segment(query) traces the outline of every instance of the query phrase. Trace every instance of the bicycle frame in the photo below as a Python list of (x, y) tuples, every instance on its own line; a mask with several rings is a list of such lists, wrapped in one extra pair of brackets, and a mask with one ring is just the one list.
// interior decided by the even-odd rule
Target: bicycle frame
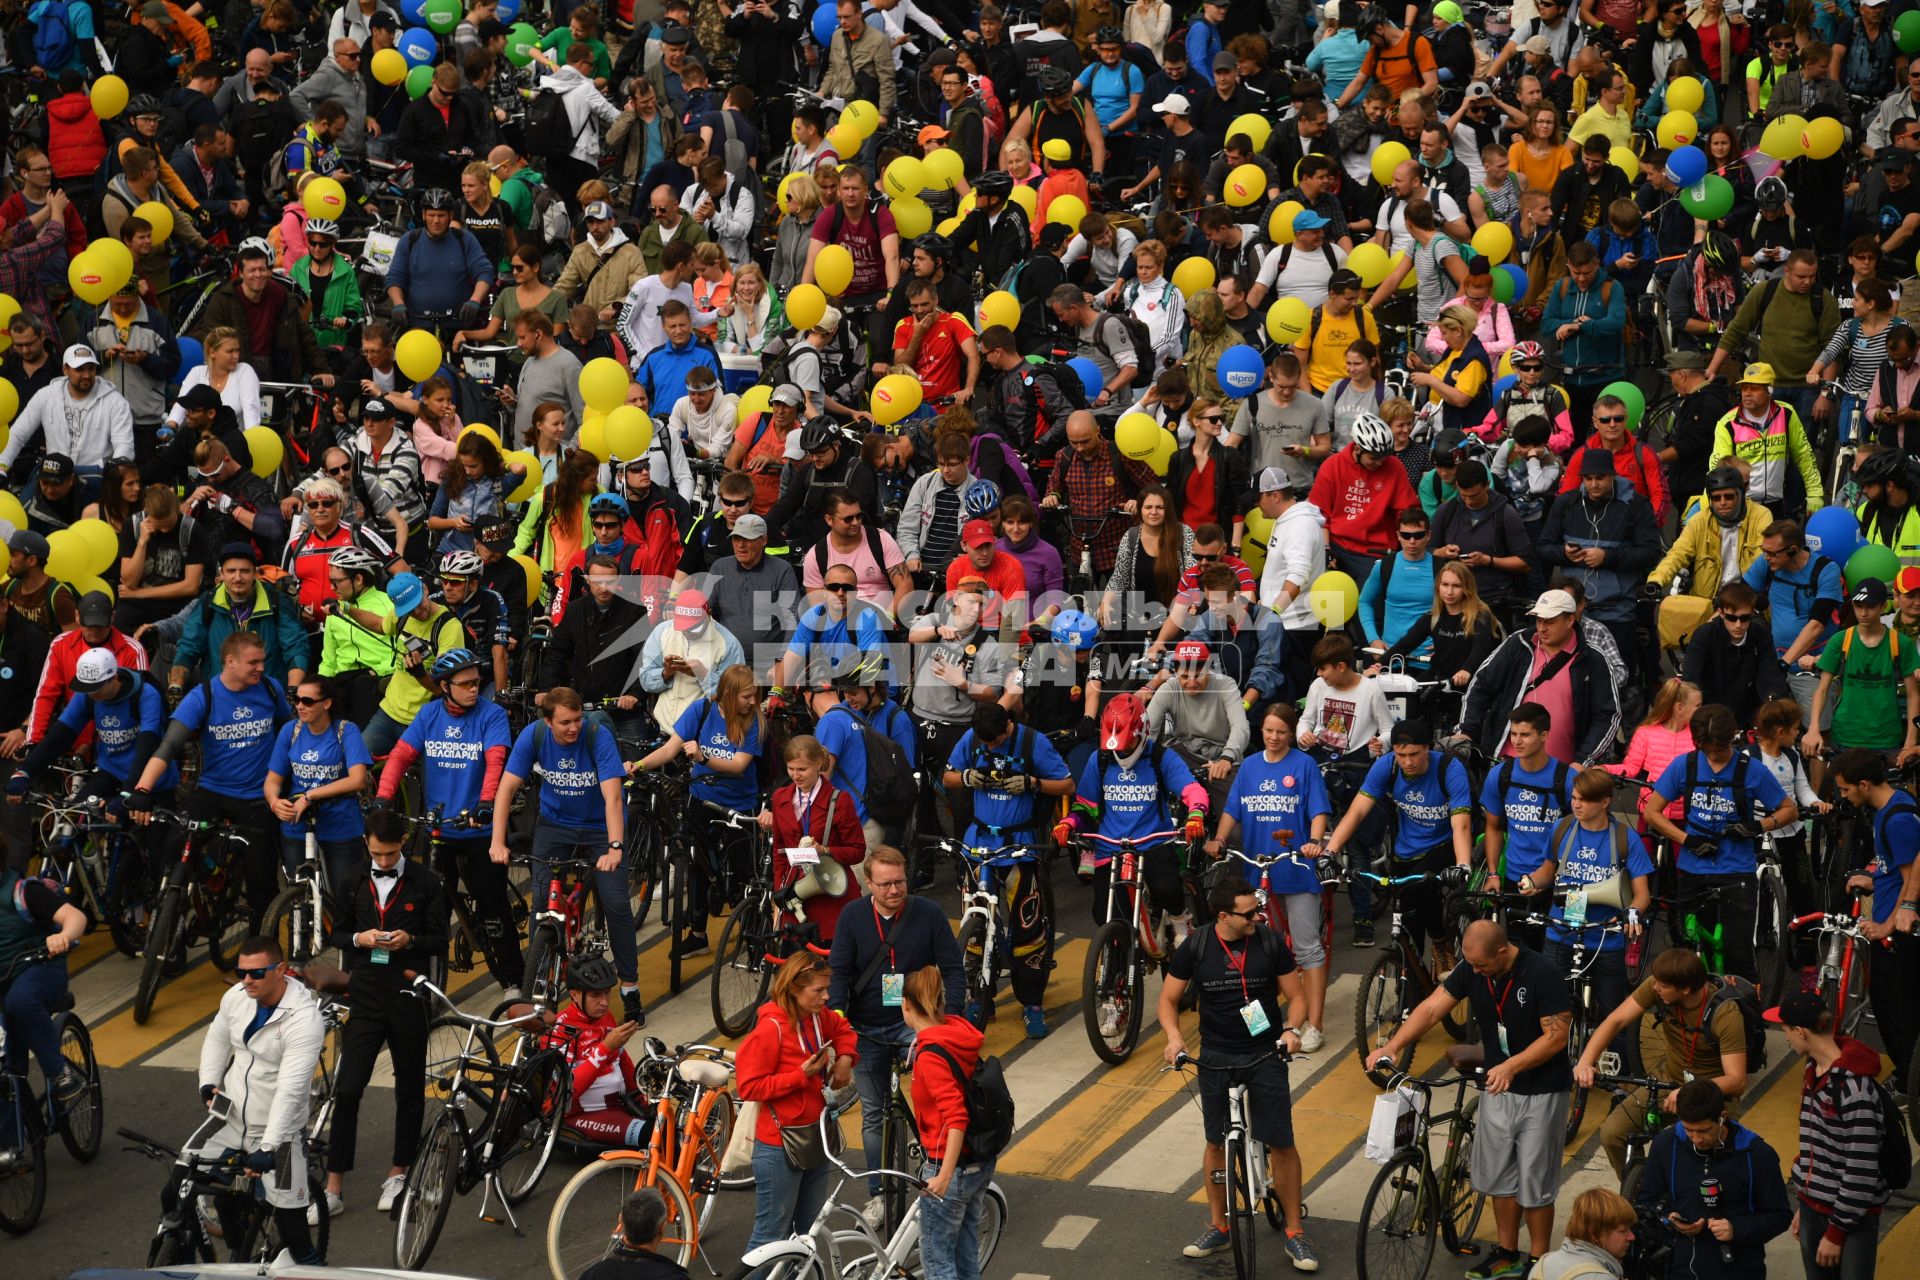
[[(1846, 1030), (1859, 1021), (1863, 1011), (1856, 1009), (1851, 1024), (1847, 1016), (1856, 965), (1865, 970), (1870, 967), (1870, 952), (1863, 949), (1869, 941), (1862, 930), (1862, 910), (1871, 897), (1871, 890), (1853, 890), (1850, 908), (1845, 912), (1813, 912), (1793, 920), (1789, 926), (1794, 933), (1812, 931), (1820, 937), (1819, 985), (1823, 995), (1831, 989), (1835, 1027)], [(1861, 978), (1862, 994), (1867, 986), (1864, 971)], [(1891, 941), (1883, 938), (1879, 945), (1890, 948)]]
[[(1141, 873), (1141, 864), (1146, 854), (1161, 845), (1184, 839), (1184, 830), (1169, 830), (1129, 839), (1115, 839), (1096, 832), (1077, 833), (1076, 839), (1104, 847), (1112, 852), (1105, 918), (1131, 921), (1140, 947), (1151, 963), (1160, 964), (1165, 957), (1154, 931)], [(1122, 895), (1126, 898), (1123, 910)]]
[(1002, 933), (1010, 928), (1001, 922), (1000, 901), (1004, 870), (993, 865), (1001, 858), (1010, 858), (1016, 863), (1037, 861), (1037, 853), (1031, 846), (1011, 844), (992, 849), (956, 846), (949, 842), (942, 843), (957, 854), (955, 859), (960, 886), (962, 909), (958, 936), (964, 939), (977, 921), (981, 934), (980, 989), (968, 992), (970, 1000), (979, 999), (990, 1014), (993, 991), (997, 988)]

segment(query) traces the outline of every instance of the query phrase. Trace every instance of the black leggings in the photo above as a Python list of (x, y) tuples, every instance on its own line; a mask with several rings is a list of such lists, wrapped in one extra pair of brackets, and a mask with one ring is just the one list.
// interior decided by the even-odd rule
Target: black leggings
[[(1141, 851), (1141, 878), (1145, 883), (1152, 909), (1167, 914), (1180, 914), (1188, 909), (1185, 883), (1181, 874), (1178, 845), (1165, 844)], [(1095, 867), (1091, 903), (1095, 926), (1106, 924), (1110, 881), (1114, 864), (1111, 858)]]
[(518, 931), (512, 917), (507, 867), (493, 863), (489, 855), (489, 839), (446, 841), (440, 847), (438, 870), (450, 898), (464, 882), (477, 910), (482, 945), (489, 972), (503, 988), (521, 985), (524, 975), (524, 960)]
[[(1756, 882), (1751, 872), (1719, 875), (1702, 875), (1681, 871), (1678, 876), (1678, 899), (1675, 905), (1675, 923), (1683, 928), (1686, 915), (1690, 912), (1697, 916), (1702, 927), (1710, 931), (1716, 923), (1721, 927), (1721, 944), (1724, 972), (1758, 983), (1758, 976), (1753, 947), (1753, 934), (1757, 909)], [(1704, 895), (1713, 888), (1720, 891), (1717, 897), (1709, 898)]]

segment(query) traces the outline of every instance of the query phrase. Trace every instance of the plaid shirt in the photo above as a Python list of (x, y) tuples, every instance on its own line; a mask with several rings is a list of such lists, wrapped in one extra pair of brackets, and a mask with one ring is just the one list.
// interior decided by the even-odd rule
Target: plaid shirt
[[(1075, 564), (1083, 550), (1083, 534), (1097, 530), (1091, 544), (1093, 569), (1100, 575), (1111, 573), (1124, 532), (1137, 521), (1137, 516), (1121, 515), (1119, 507), (1158, 480), (1146, 463), (1124, 458), (1110, 440), (1102, 440), (1090, 457), (1077, 453), (1070, 444), (1058, 454), (1048, 492), (1062, 498), (1071, 518), (1071, 534), (1065, 561)], [(1125, 471), (1116, 475), (1114, 463), (1117, 459)]]
[(500, 56), (495, 59), (495, 73), (486, 87), (485, 94), (489, 107), (506, 112), (510, 120), (525, 105), (520, 96), (521, 83), (517, 70), (507, 58)]
[(50, 217), (31, 241), (17, 235), (15, 246), (0, 255), (0, 292), (11, 296), (19, 301), (23, 310), (34, 317), (48, 333), (58, 332), (46, 292), (37, 282), (39, 272), (55, 251), (65, 246), (66, 225), (64, 220)]

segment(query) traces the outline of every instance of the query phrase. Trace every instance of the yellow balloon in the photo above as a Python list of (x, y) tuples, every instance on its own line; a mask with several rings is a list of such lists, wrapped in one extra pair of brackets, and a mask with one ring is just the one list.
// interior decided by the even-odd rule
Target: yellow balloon
[(1787, 161), (1797, 158), (1801, 155), (1802, 141), (1809, 122), (1799, 115), (1788, 114), (1780, 117), (1769, 124), (1764, 131), (1759, 147), (1762, 153), (1776, 159)]
[(136, 207), (133, 211), (133, 215), (148, 222), (152, 228), (152, 239), (156, 246), (163, 245), (168, 241), (174, 228), (174, 219), (171, 209), (161, 201), (149, 200)]
[(1149, 458), (1159, 447), (1161, 427), (1156, 420), (1144, 412), (1131, 412), (1121, 417), (1115, 425), (1115, 442), (1125, 457), (1137, 460)]
[[(1023, 183), (1015, 185), (1009, 197), (1010, 201), (1023, 209), (1030, 221), (1037, 216), (1038, 201), (1036, 189)], [(971, 207), (963, 203), (962, 211), (968, 211)], [(970, 192), (969, 199), (973, 198)]]
[(791, 289), (785, 301), (785, 312), (788, 320), (795, 330), (802, 333), (812, 329), (822, 319), (827, 305), (825, 295), (818, 286), (810, 284), (798, 284)]
[(1344, 572), (1333, 570), (1321, 574), (1310, 586), (1310, 607), (1317, 618), (1328, 628), (1342, 627), (1352, 617), (1358, 603), (1358, 587), (1353, 578)]
[(1266, 172), (1254, 163), (1247, 163), (1237, 167), (1228, 174), (1223, 184), (1223, 197), (1227, 205), (1234, 207), (1246, 207), (1263, 198), (1266, 191)]
[(112, 585), (101, 575), (89, 575), (71, 583), (80, 596), (98, 592), (106, 595), (111, 599), (117, 599), (117, 594)]
[(1830, 117), (1823, 117), (1809, 121), (1801, 139), (1803, 152), (1810, 158), (1818, 160), (1828, 158), (1837, 152), (1845, 141), (1845, 129), (1838, 120)]
[(111, 296), (116, 285), (110, 282), (107, 274), (108, 266), (90, 248), (71, 260), (69, 266), (69, 282), (72, 292), (87, 302), (96, 305), (103, 303)]
[(504, 450), (504, 445), (496, 429), (490, 424), (479, 422), (466, 424), (458, 434), (457, 440), (463, 438), (469, 434), (476, 434), (482, 436), (488, 440), (498, 449)]
[(19, 406), (19, 399), (17, 390), (10, 381), (0, 378), (0, 427), (10, 423), (17, 414)]
[(917, 196), (925, 187), (925, 175), (921, 162), (915, 157), (903, 155), (892, 161), (883, 174), (883, 186), (889, 197)]
[(3, 353), (11, 347), (11, 339), (6, 330), (12, 318), (20, 312), (20, 305), (16, 299), (9, 295), (0, 292), (0, 353)]
[(129, 100), (129, 86), (120, 76), (109, 74), (100, 77), (94, 81), (89, 94), (92, 107), (97, 117), (103, 120), (115, 118), (126, 108)]
[(915, 239), (931, 229), (933, 221), (931, 209), (924, 201), (914, 196), (900, 196), (892, 199), (889, 205), (898, 233), (903, 241)]
[(958, 152), (946, 147), (940, 147), (929, 152), (921, 161), (927, 185), (951, 190), (964, 175), (964, 161)]
[(1388, 275), (1390, 258), (1385, 247), (1370, 241), (1357, 246), (1348, 256), (1346, 266), (1360, 276), (1362, 286), (1368, 289), (1376, 288)]
[(840, 123), (826, 133), (826, 141), (840, 159), (845, 163), (851, 164), (857, 161), (864, 139), (857, 127), (849, 123)]
[(871, 412), (876, 422), (886, 427), (904, 419), (920, 408), (923, 397), (923, 390), (917, 378), (902, 374), (893, 374), (882, 378), (875, 386), (871, 398)]
[(583, 402), (604, 415), (625, 404), (630, 382), (627, 369), (612, 357), (598, 357), (588, 362), (579, 375), (579, 387)]
[(1491, 265), (1500, 265), (1511, 252), (1513, 245), (1512, 231), (1505, 223), (1490, 221), (1476, 230), (1471, 240), (1472, 248)]
[(402, 335), (395, 349), (396, 364), (402, 373), (415, 382), (422, 381), (435, 375), (442, 363), (442, 350), (438, 338), (429, 330), (413, 329)]
[(1238, 134), (1246, 134), (1252, 142), (1252, 151), (1256, 154), (1264, 152), (1271, 133), (1271, 124), (1263, 117), (1255, 113), (1248, 113), (1234, 119), (1229, 125), (1224, 136), (1227, 140)]
[(950, 236), (956, 231), (963, 220), (962, 215), (956, 215), (946, 219), (937, 225), (936, 230), (938, 234)]
[(1394, 172), (1400, 164), (1411, 159), (1411, 153), (1404, 143), (1397, 141), (1389, 141), (1379, 146), (1373, 153), (1370, 164), (1372, 176), (1382, 186), (1390, 185)]
[(338, 220), (346, 209), (346, 193), (341, 183), (331, 177), (321, 177), (310, 181), (302, 195), (302, 203), (309, 217)]
[(132, 277), (135, 265), (131, 251), (124, 241), (109, 238), (93, 241), (88, 250), (101, 265), (105, 276), (112, 290), (117, 290), (125, 286)]
[(1017, 327), (1021, 313), (1021, 307), (1016, 297), (1008, 291), (997, 290), (985, 296), (980, 305), (980, 320), (982, 328), (997, 325), (1012, 329)]
[(271, 428), (264, 426), (254, 426), (246, 429), (244, 433), (252, 458), (252, 469), (255, 475), (264, 478), (271, 477), (279, 468), (284, 455), (284, 442)]
[(1173, 454), (1178, 450), (1177, 438), (1170, 432), (1162, 428), (1154, 451), (1147, 459), (1148, 466), (1156, 475), (1165, 476)]
[(1312, 309), (1304, 300), (1294, 297), (1284, 297), (1277, 300), (1269, 309), (1266, 322), (1266, 327), (1270, 337), (1277, 343), (1288, 346), (1294, 345), (1306, 332), (1311, 322)]
[(1638, 178), (1640, 159), (1629, 147), (1616, 145), (1611, 150), (1609, 160), (1631, 179)]
[(56, 531), (48, 535), (49, 555), (43, 568), (50, 577), (71, 582), (87, 576), (87, 547), (81, 535), (69, 528)]
[(1257, 582), (1262, 572), (1273, 522), (1257, 506), (1243, 516), (1246, 534), (1242, 544), (1241, 557), (1247, 563)]
[(782, 178), (776, 189), (776, 201), (780, 212), (784, 214), (790, 212), (790, 207), (788, 190), (790, 185), (801, 173), (796, 171), (788, 174)]
[(1701, 81), (1693, 76), (1669, 80), (1665, 97), (1665, 104), (1670, 111), (1682, 111), (1696, 114), (1704, 104), (1704, 89)]
[(104, 575), (120, 558), (118, 534), (102, 519), (94, 518), (77, 521), (71, 528), (82, 540), (86, 548), (86, 562), (89, 574)]
[(17, 497), (9, 491), (0, 490), (0, 520), (16, 531), (27, 527), (27, 519), (22, 505)]
[(379, 50), (373, 54), (370, 65), (375, 79), (382, 85), (390, 86), (398, 84), (405, 78), (408, 68), (404, 56), (396, 49), (388, 48)]
[(774, 388), (766, 384), (756, 384), (745, 391), (738, 399), (736, 408), (737, 414), (736, 425), (768, 411), (770, 407), (770, 395)]
[[(977, 202), (977, 193), (970, 190), (960, 201), (956, 208), (956, 214), (963, 216), (971, 212), (975, 209)], [(1030, 203), (1022, 206), (1028, 210), (1030, 216), (1035, 204)], [(1016, 198), (1013, 203), (1022, 203)], [(1032, 194), (1031, 188), (1028, 194)], [(1020, 189), (1016, 186), (1016, 191)]]
[(601, 414), (583, 415), (578, 440), (579, 447), (602, 461), (607, 461), (611, 456), (606, 434), (606, 415)]
[(876, 104), (866, 100), (856, 100), (849, 103), (841, 114), (840, 123), (853, 125), (863, 141), (874, 133), (879, 125), (880, 116)]
[(544, 475), (540, 460), (531, 451), (514, 451), (504, 455), (504, 460), (510, 467), (517, 465), (524, 468), (524, 474), (506, 500), (511, 503), (522, 503), (531, 499), (542, 487)]
[(1508, 349), (1502, 356), (1496, 368), (1496, 377), (1504, 377), (1514, 372), (1512, 366), (1512, 350)]
[(608, 446), (615, 458), (630, 459), (645, 455), (650, 447), (653, 435), (653, 422), (645, 411), (635, 406), (622, 404), (607, 415), (605, 432)]
[(530, 556), (523, 554), (515, 554), (511, 558), (521, 566), (526, 577), (527, 603), (530, 608), (540, 597), (542, 582), (542, 575), (538, 562)]
[(815, 260), (814, 271), (815, 281), (828, 297), (837, 297), (845, 293), (853, 280), (854, 264), (851, 252), (842, 245), (830, 244), (821, 249)]
[[(1416, 290), (1418, 284), (1416, 271), (1409, 269), (1402, 278), (1400, 283), (1397, 287), (1397, 292), (1412, 292)], [(1388, 275), (1398, 270), (1407, 259), (1406, 251), (1400, 251), (1392, 254), (1388, 264)]]
[(1175, 268), (1171, 277), (1171, 282), (1184, 298), (1189, 298), (1196, 291), (1212, 288), (1217, 281), (1217, 272), (1213, 263), (1204, 257), (1192, 256), (1181, 261)]
[(1656, 128), (1656, 138), (1661, 146), (1671, 149), (1691, 144), (1698, 135), (1698, 121), (1690, 110), (1673, 109), (1667, 112), (1659, 121)]
[(1087, 215), (1087, 206), (1080, 198), (1069, 194), (1056, 196), (1049, 203), (1045, 219), (1049, 223), (1065, 225), (1077, 231), (1081, 222)]
[(1276, 244), (1291, 244), (1295, 238), (1293, 219), (1306, 208), (1300, 201), (1290, 200), (1281, 203), (1275, 207), (1269, 218), (1269, 239)]

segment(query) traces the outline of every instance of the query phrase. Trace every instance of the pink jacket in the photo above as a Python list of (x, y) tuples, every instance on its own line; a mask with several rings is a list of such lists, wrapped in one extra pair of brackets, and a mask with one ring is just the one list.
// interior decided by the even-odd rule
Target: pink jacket
[(423, 481), (437, 486), (449, 463), (456, 457), (457, 441), (447, 436), (434, 424), (423, 418), (416, 418), (411, 429), (411, 438), (420, 457)]
[(282, 215), (279, 225), (281, 241), (278, 268), (280, 272), (290, 272), (294, 263), (309, 252), (305, 230), (308, 215), (297, 200), (288, 203)]
[[(1489, 298), (1480, 313), (1474, 336), (1478, 338), (1496, 369), (1503, 355), (1516, 344), (1511, 318), (1506, 305)], [(1429, 328), (1424, 345), (1427, 352), (1435, 358), (1443, 357), (1448, 349), (1436, 323)], [(1446, 306), (1463, 305), (1471, 307), (1476, 305), (1461, 294), (1449, 301)]]
[[(1660, 725), (1642, 725), (1633, 732), (1624, 760), (1620, 763), (1602, 766), (1617, 776), (1632, 776), (1658, 780), (1670, 762), (1694, 750), (1690, 727), (1672, 730)], [(1682, 797), (1670, 803), (1664, 815), (1674, 822), (1680, 821), (1685, 811), (1685, 801)]]

